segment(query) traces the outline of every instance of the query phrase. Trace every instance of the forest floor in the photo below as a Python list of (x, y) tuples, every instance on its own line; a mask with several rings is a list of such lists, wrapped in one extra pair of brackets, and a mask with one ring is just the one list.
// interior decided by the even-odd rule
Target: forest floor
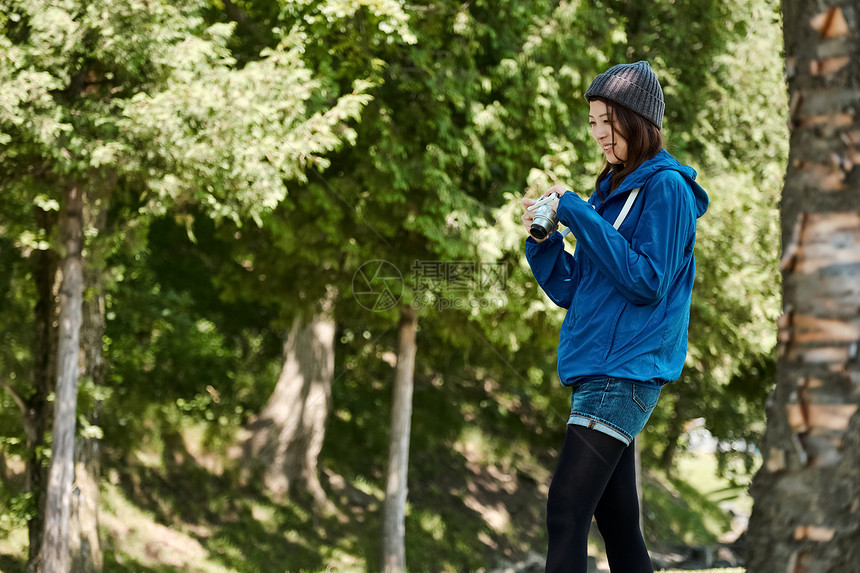
[[(244, 484), (215, 457), (192, 453), (197, 448), (191, 447), (178, 457), (140, 455), (132, 464), (108, 463), (102, 481), (100, 522), (105, 560), (104, 572), (187, 573), (341, 571), (346, 573), (373, 570), (377, 557), (382, 494), (374, 479), (358, 475), (346, 477), (327, 469), (322, 479), (338, 514), (318, 515), (307, 501), (279, 502)], [(414, 456), (417, 477), (410, 486), (410, 504), (407, 519), (407, 555), (413, 572), (498, 570), (502, 562), (514, 562), (544, 547), (543, 508), (549, 475), (545, 465), (525, 455), (516, 460), (494, 458), (479, 435), (459, 441), (447, 464), (439, 464), (438, 453), (423, 462), (421, 452)], [(716, 477), (716, 461), (711, 453), (683, 456), (675, 479), (649, 470), (644, 477), (646, 529), (650, 547), (657, 553), (683, 552), (683, 547), (703, 547), (734, 540), (744, 529), (751, 505), (744, 486)], [(0, 536), (0, 572), (23, 573), (26, 559), (26, 528), (20, 524)], [(607, 570), (599, 537), (595, 534), (590, 547), (601, 571)], [(714, 570), (723, 573), (741, 573), (741, 568)]]

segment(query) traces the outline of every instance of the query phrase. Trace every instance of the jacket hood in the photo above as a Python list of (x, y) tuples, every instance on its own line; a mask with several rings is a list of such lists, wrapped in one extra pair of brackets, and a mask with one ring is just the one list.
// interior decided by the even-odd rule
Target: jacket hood
[[(708, 196), (704, 189), (695, 181), (697, 173), (693, 168), (682, 164), (665, 149), (661, 149), (655, 157), (642, 163), (634, 172), (628, 175), (613, 195), (621, 194), (636, 188), (643, 187), (650, 177), (661, 170), (672, 170), (681, 174), (688, 183), (696, 200), (697, 217), (701, 217), (707, 210), (709, 203)], [(601, 183), (601, 191), (608, 192), (611, 178), (606, 178)]]

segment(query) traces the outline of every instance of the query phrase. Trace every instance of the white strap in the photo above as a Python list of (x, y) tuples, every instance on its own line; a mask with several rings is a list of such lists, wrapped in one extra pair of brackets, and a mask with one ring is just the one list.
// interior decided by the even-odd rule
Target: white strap
[(629, 192), (628, 198), (623, 206), (621, 211), (613, 224), (613, 226), (617, 231), (621, 225), (628, 214), (639, 193), (641, 188), (635, 188)]
[[(635, 188), (629, 192), (627, 199), (615, 221), (612, 226), (617, 230), (618, 230), (631, 209), (641, 189), (642, 188)], [(570, 228), (566, 228), (561, 231), (561, 236), (565, 237), (571, 232)], [(538, 206), (537, 204), (529, 207), (529, 211)]]

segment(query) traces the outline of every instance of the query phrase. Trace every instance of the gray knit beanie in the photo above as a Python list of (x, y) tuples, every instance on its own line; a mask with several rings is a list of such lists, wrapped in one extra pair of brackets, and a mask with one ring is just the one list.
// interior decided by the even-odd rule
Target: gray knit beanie
[(639, 114), (661, 129), (665, 106), (662, 88), (656, 76), (646, 61), (641, 61), (631, 64), (621, 64), (613, 67), (595, 78), (585, 94), (585, 98), (590, 101), (598, 97), (602, 97), (629, 109)]

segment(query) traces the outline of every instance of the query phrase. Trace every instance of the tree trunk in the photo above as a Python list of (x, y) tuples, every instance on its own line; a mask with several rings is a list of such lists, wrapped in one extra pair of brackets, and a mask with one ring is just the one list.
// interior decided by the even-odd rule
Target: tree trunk
[[(75, 438), (74, 495), (72, 499), (69, 536), (72, 570), (78, 573), (99, 573), (103, 566), (103, 558), (98, 529), (99, 484), (100, 480), (100, 438), (97, 433), (85, 433)], [(84, 283), (87, 291), (82, 306), (81, 349), (83, 379), (90, 380), (95, 390), (104, 386), (104, 369), (103, 340), (105, 329), (105, 302), (102, 279), (104, 254), (94, 245), (89, 245), (87, 259), (84, 266)], [(87, 229), (97, 229), (100, 236), (106, 228), (107, 203), (105, 198), (94, 198), (87, 194), (84, 209), (84, 221)], [(92, 398), (92, 405), (85, 415), (90, 428), (98, 428), (102, 401), (97, 396)]]
[(264, 410), (248, 427), (250, 434), (244, 442), (244, 454), (249, 467), (260, 473), (264, 486), (274, 495), (282, 498), (299, 489), (310, 493), (319, 509), (330, 512), (336, 512), (333, 504), (328, 500), (319, 480), (317, 468), (318, 458), (323, 444), (327, 419), (331, 404), (331, 388), (334, 369), (334, 349), (335, 327), (333, 309), (337, 292), (331, 287), (322, 303), (322, 310), (306, 323), (296, 318), (284, 344), (284, 364), (277, 384)]
[[(94, 240), (88, 242), (86, 259), (83, 266), (83, 277), (86, 294), (82, 302), (82, 323), (80, 336), (82, 372), (84, 379), (90, 381), (95, 390), (104, 386), (104, 349), (105, 315), (104, 276), (107, 254), (104, 248), (104, 241), (98, 240), (106, 233), (109, 199), (116, 182), (116, 176), (110, 173), (101, 186), (91, 185), (84, 197), (83, 212), (83, 224), (88, 231), (96, 231)], [(83, 573), (99, 573), (103, 566), (103, 558), (98, 529), (99, 486), (100, 478), (100, 438), (98, 432), (89, 432), (75, 437), (74, 476), (74, 494), (72, 501), (69, 532), (71, 565), (73, 571)], [(100, 398), (96, 395), (91, 400), (89, 410), (82, 412), (91, 428), (98, 428), (102, 406)]]
[(748, 534), (748, 570), (763, 573), (835, 572), (855, 570), (860, 562), (860, 458), (860, 360), (857, 353), (860, 340), (860, 181), (854, 165), (860, 164), (860, 65), (856, 1), (828, 2), (784, 0), (784, 26), (791, 107), (790, 157), (781, 207), (783, 230), (783, 314), (779, 322), (777, 384), (768, 404), (768, 422), (762, 445), (763, 464), (750, 488), (755, 501)]
[(71, 510), (69, 528), (69, 547), (72, 571), (76, 573), (101, 573), (103, 566), (103, 555), (100, 543), (98, 513), (100, 469), (100, 439), (93, 437), (84, 437), (78, 436), (75, 441), (74, 472), (74, 494), (71, 500)]
[(398, 352), (394, 383), (390, 430), (388, 462), (383, 522), (382, 562), (385, 573), (398, 573), (406, 570), (405, 549), (405, 513), (407, 497), (407, 483), (414, 373), (417, 350), (416, 337), (418, 319), (415, 310), (407, 305), (401, 311), (398, 336)]
[(78, 376), (79, 372), (80, 333), (82, 320), (83, 277), (82, 268), (83, 227), (82, 222), (82, 194), (80, 186), (71, 186), (66, 192), (65, 203), (61, 223), (62, 240), (65, 252), (62, 264), (62, 282), (60, 298), (58, 365), (51, 456), (46, 495), (45, 517), (43, 542), (38, 569), (46, 573), (64, 573), (69, 571), (69, 520), (74, 473), (73, 466)]
[[(45, 443), (45, 434), (52, 421), (52, 409), (47, 397), (53, 391), (57, 376), (56, 366), (58, 337), (57, 321), (59, 285), (61, 279), (59, 271), (59, 258), (54, 250), (38, 250), (32, 254), (32, 274), (37, 296), (34, 312), (35, 333), (32, 351), (34, 363), (33, 392), (27, 397), (23, 423), (27, 431), (26, 489), (33, 497), (36, 511), (28, 522), (29, 543), (27, 571), (31, 572), (36, 570), (41, 547), (44, 523), (45, 491), (47, 480), (47, 467), (44, 463), (43, 447)], [(34, 216), (37, 226), (50, 237), (56, 225), (56, 214), (34, 207)]]

